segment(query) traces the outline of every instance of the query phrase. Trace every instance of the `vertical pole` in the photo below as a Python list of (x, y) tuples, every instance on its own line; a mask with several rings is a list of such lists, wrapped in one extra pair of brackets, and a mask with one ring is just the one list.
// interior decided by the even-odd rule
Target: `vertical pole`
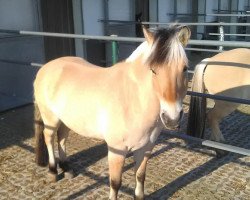
[[(199, 10), (198, 12), (199, 7), (198, 4), (198, 0), (192, 0), (192, 11), (191, 9), (192, 15), (192, 22), (198, 22), (198, 17), (199, 19), (198, 14)], [(197, 28), (198, 30), (197, 26), (193, 26), (193, 28), (191, 30), (193, 39), (197, 39)]]
[(104, 3), (104, 18), (105, 22), (103, 23), (104, 27), (104, 35), (108, 35), (108, 30), (109, 32), (108, 28), (109, 24), (108, 19), (109, 21), (109, 0), (105, 0)]
[[(118, 45), (117, 41), (113, 41), (111, 42), (112, 54), (112, 63), (113, 65), (117, 63), (118, 59)], [(117, 37), (117, 35), (116, 35), (112, 35), (110, 36)]]
[(172, 20), (176, 21), (177, 15), (177, 0), (174, 0), (174, 19)]
[[(221, 26), (219, 26), (219, 30), (220, 36), (219, 37), (219, 41), (224, 41), (224, 28), (221, 24)], [(219, 50), (222, 51), (223, 51), (223, 46), (219, 46)]]

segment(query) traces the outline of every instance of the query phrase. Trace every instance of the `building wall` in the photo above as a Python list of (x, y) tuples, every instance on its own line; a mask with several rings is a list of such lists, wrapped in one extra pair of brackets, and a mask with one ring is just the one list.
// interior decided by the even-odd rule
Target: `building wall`
[[(82, 0), (82, 14), (83, 34), (90, 35), (100, 35), (98, 36), (107, 35), (111, 35), (126, 36), (135, 37), (135, 26), (127, 26), (107, 25), (99, 20), (120, 20), (131, 21), (135, 19), (134, 8), (134, 1), (130, 0), (101, 0)], [(98, 41), (89, 40), (87, 41), (82, 41), (83, 48), (85, 52), (83, 56), (89, 61), (95, 64), (103, 66), (109, 66), (112, 64), (111, 61), (112, 59), (110, 42)], [(127, 57), (135, 47), (135, 45), (124, 43), (119, 43), (119, 56), (120, 60), (121, 60)]]
[[(2, 32), (0, 35), (0, 111), (24, 104), (28, 103), (33, 101), (33, 86), (32, 86), (35, 75), (38, 69), (37, 67), (31, 67), (28, 63), (34, 62), (39, 63), (43, 63), (44, 61), (43, 39), (41, 37), (25, 36), (21, 36), (9, 34)], [(39, 2), (34, 0), (5, 0), (0, 2), (0, 29), (15, 30), (22, 30), (39, 31), (41, 25), (39, 13)]]

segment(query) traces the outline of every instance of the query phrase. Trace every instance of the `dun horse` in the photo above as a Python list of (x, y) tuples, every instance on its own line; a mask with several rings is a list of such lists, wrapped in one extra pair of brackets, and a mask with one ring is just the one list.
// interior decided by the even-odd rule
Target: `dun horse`
[[(225, 96), (241, 98), (250, 99), (250, 49), (235, 49), (221, 53), (220, 53), (210, 58), (204, 60), (199, 64), (196, 67), (193, 79), (192, 91), (204, 93), (206, 91), (210, 94), (215, 94)], [(220, 130), (219, 125), (220, 121), (236, 109), (240, 104), (218, 100), (214, 100), (215, 104), (213, 108), (206, 114), (206, 99), (201, 97), (196, 97), (192, 96), (191, 99), (189, 112), (187, 133), (190, 135), (202, 138), (204, 137), (205, 120), (207, 115), (208, 123), (212, 131), (211, 136), (211, 140), (220, 142), (224, 142), (225, 140)]]
[(56, 181), (57, 173), (57, 164), (55, 159), (53, 142), (56, 134), (58, 138), (59, 158), (59, 165), (65, 173), (72, 173), (66, 160), (65, 145), (69, 129), (81, 135), (105, 140), (108, 147), (108, 155), (110, 186), (110, 199), (116, 199), (118, 191), (121, 185), (122, 170), (126, 155), (130, 151), (134, 152), (136, 181), (135, 196), (138, 200), (144, 198), (144, 185), (146, 165), (155, 142), (163, 127), (177, 128), (182, 115), (182, 101), (186, 93), (187, 85), (187, 60), (184, 48), (190, 36), (189, 28), (175, 25), (165, 29), (158, 29), (152, 32), (144, 28), (144, 35), (146, 39), (133, 53), (128, 59), (109, 68), (103, 68), (95, 66), (80, 58), (74, 57), (62, 57), (45, 64), (39, 71), (34, 83), (34, 93), (36, 109), (35, 119), (37, 144), (36, 151), (36, 163), (42, 166), (46, 166), (46, 146), (48, 151), (49, 173)]

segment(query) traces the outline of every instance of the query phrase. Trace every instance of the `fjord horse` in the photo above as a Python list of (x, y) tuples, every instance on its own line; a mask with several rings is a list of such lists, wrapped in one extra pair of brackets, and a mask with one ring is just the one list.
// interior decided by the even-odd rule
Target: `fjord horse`
[(132, 54), (129, 58), (108, 68), (102, 68), (91, 64), (81, 58), (73, 57), (62, 57), (45, 64), (38, 72), (34, 84), (35, 109), (36, 149), (36, 163), (42, 166), (46, 166), (46, 146), (48, 151), (49, 160), (49, 173), (56, 181), (57, 171), (57, 165), (54, 153), (54, 135), (58, 135), (59, 165), (65, 173), (72, 173), (66, 160), (65, 143), (70, 129), (81, 135), (105, 140), (108, 147), (108, 155), (110, 186), (110, 199), (117, 199), (117, 194), (121, 184), (122, 170), (126, 155), (129, 151), (133, 151), (135, 160), (135, 173), (136, 179), (135, 198), (144, 199), (144, 185), (146, 165), (155, 142), (163, 127), (177, 128), (182, 115), (182, 101), (187, 91), (187, 60), (184, 48), (190, 36), (190, 30), (186, 27), (174, 25), (168, 28), (156, 30), (152, 32), (144, 28), (143, 32), (146, 39)]
[[(250, 99), (250, 50), (247, 49), (240, 48), (220, 53), (210, 58), (204, 60), (196, 66), (192, 82), (192, 91), (204, 93), (206, 90), (209, 94), (213, 94), (245, 99)], [(218, 100), (214, 100), (214, 106), (206, 115), (206, 99), (201, 97), (192, 96), (191, 99), (188, 120), (187, 133), (193, 136), (202, 138), (204, 137), (205, 121), (207, 116), (208, 125), (211, 129), (211, 134), (210, 139), (219, 142), (226, 142), (221, 132), (219, 125), (220, 121), (226, 116), (233, 112), (240, 104), (236, 103)], [(222, 151), (217, 151), (217, 155), (220, 152)]]

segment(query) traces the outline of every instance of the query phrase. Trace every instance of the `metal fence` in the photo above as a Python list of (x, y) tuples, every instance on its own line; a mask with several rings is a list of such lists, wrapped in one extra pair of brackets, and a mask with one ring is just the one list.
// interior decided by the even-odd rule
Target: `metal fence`
[[(84, 35), (76, 34), (54, 33), (44, 32), (24, 31), (20, 31), (9, 31), (9, 33), (23, 35), (37, 36), (50, 37), (58, 37), (71, 38), (89, 40), (89, 39), (96, 40), (110, 41), (114, 44), (112, 44), (113, 62), (117, 62), (117, 42), (142, 42), (145, 40), (142, 38), (120, 37), (114, 36), (100, 36)], [(186, 140), (190, 141), (197, 142), (204, 146), (215, 148), (232, 152), (237, 153), (248, 156), (250, 156), (250, 150), (242, 148), (216, 142), (192, 137), (187, 135), (181, 134), (175, 135), (177, 134), (171, 134), (172, 136)], [(250, 42), (230, 41), (224, 41), (202, 40), (190, 40), (188, 44), (193, 45), (216, 46), (240, 47), (250, 48)], [(246, 99), (235, 98), (222, 96), (199, 93), (188, 91), (188, 95), (198, 96), (208, 98), (239, 103), (244, 104), (250, 104), (250, 100)], [(28, 63), (18, 62), (21, 64), (28, 64), (32, 66), (42, 66), (42, 64), (36, 63)], [(186, 25), (197, 24), (197, 23), (185, 23)], [(2, 62), (14, 62), (12, 61), (2, 60)], [(0, 30), (0, 32), (7, 31), (5, 30)], [(230, 23), (223, 23), (227, 25)]]

